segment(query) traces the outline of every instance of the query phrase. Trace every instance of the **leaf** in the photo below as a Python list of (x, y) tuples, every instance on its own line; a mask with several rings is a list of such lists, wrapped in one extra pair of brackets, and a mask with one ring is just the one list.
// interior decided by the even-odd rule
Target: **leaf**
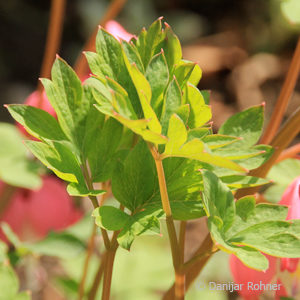
[(202, 172), (204, 189), (203, 196), (203, 200), (208, 217), (209, 216), (218, 217), (222, 220), (223, 224), (222, 225), (225, 233), (232, 225), (234, 220), (235, 210), (234, 199), (232, 194), (225, 184), (220, 181), (216, 175), (209, 171), (203, 170)]
[(16, 248), (20, 246), (21, 244), (21, 242), (17, 235), (15, 234), (9, 225), (10, 224), (4, 223), (6, 222), (1, 222), (1, 228), (6, 237)]
[[(197, 64), (196, 64), (188, 80), (192, 85), (197, 86), (202, 76), (202, 71), (199, 65)], [(207, 104), (210, 104), (208, 103), (204, 102)]]
[(180, 42), (178, 38), (174, 33), (171, 28), (167, 23), (163, 23), (165, 24), (165, 39), (164, 39), (162, 48), (163, 48), (166, 58), (170, 72), (172, 72), (174, 65), (179, 64), (182, 58), (182, 52)]
[(164, 155), (171, 155), (178, 152), (180, 147), (184, 144), (187, 139), (187, 132), (185, 126), (185, 125), (181, 119), (175, 114), (173, 114), (170, 119), (169, 123), (168, 134), (169, 141), (166, 144), (165, 148)]
[(75, 257), (85, 250), (85, 244), (80, 240), (69, 233), (65, 233), (50, 233), (47, 237), (42, 240), (35, 243), (23, 243), (26, 248), (34, 253), (41, 255), (54, 256), (58, 257), (62, 259), (70, 259)]
[(184, 91), (183, 95), (184, 103), (186, 103), (190, 105), (190, 111), (191, 109), (188, 125), (191, 128), (196, 128), (202, 126), (211, 119), (212, 115), (210, 106), (206, 105), (206, 104), (202, 95), (200, 91), (193, 85), (189, 83), (188, 83), (184, 89), (182, 90)]
[(128, 59), (130, 64), (135, 64), (140, 72), (143, 73), (145, 73), (144, 67), (140, 56), (135, 46), (131, 43), (125, 42), (127, 41), (122, 40), (121, 42), (122, 48), (125, 53), (125, 57)]
[(47, 144), (40, 142), (30, 141), (26, 141), (26, 145), (33, 154), (47, 167), (53, 171), (56, 175), (64, 180), (81, 184), (85, 185), (83, 176), (77, 159), (73, 152), (67, 147), (65, 145), (58, 142), (53, 142), (51, 146)]
[(169, 85), (165, 95), (162, 111), (161, 121), (163, 134), (166, 134), (170, 117), (178, 110), (182, 103), (182, 97), (180, 88), (177, 82), (176, 78), (173, 78)]
[(162, 100), (162, 95), (168, 83), (169, 79), (169, 73), (167, 63), (164, 55), (163, 52), (161, 52), (154, 56), (147, 67), (145, 75), (147, 80), (150, 84), (152, 93), (151, 104), (157, 114), (157, 111), (158, 107)]
[(51, 73), (52, 81), (46, 79), (42, 79), (43, 84), (48, 98), (51, 104), (54, 108), (57, 114), (60, 126), (69, 139), (71, 139), (77, 146), (81, 145), (82, 138), (81, 134), (83, 125), (91, 104), (88, 99), (84, 96), (81, 82), (76, 74), (66, 62), (60, 58), (57, 58), (53, 65)]
[[(274, 256), (285, 257), (300, 257), (300, 240), (298, 236), (294, 234), (299, 228), (300, 222), (295, 224), (285, 221), (287, 213), (287, 207), (268, 204), (261, 204), (255, 205), (255, 198), (248, 196), (240, 199), (235, 205), (235, 213), (232, 214), (232, 204), (225, 206), (225, 210), (221, 210), (222, 205), (227, 197), (231, 198), (233, 203), (233, 196), (228, 196), (230, 191), (213, 173), (207, 171), (203, 172), (204, 190), (203, 197), (205, 208), (209, 216), (208, 221), (209, 228), (216, 245), (221, 249), (227, 252), (235, 254), (238, 257), (247, 265), (254, 269), (263, 270), (267, 268), (262, 259), (255, 251), (260, 251)], [(259, 264), (255, 265), (257, 258)], [(227, 214), (230, 217), (228, 222)]]
[(218, 134), (229, 135), (244, 138), (238, 142), (234, 143), (231, 147), (238, 148), (246, 148), (251, 146), (255, 144), (259, 139), (261, 135), (263, 127), (264, 112), (264, 108), (264, 105), (254, 106), (248, 109), (238, 113), (229, 118), (220, 128)]
[(156, 54), (155, 52), (158, 45), (161, 41), (163, 37), (162, 31), (161, 18), (159, 18), (154, 22), (152, 23), (148, 30), (148, 33), (144, 28), (138, 38), (136, 45), (137, 48), (141, 56), (145, 69), (146, 69), (151, 58)]
[(238, 141), (240, 140), (236, 137), (229, 136), (217, 134), (212, 134), (214, 135), (208, 135), (204, 137), (202, 139), (205, 144), (207, 144), (210, 149), (214, 149), (228, 145), (229, 145)]
[(153, 159), (145, 142), (141, 141), (132, 150), (124, 161), (118, 164), (112, 176), (112, 191), (115, 197), (119, 202), (132, 211), (134, 211), (139, 207), (148, 202), (152, 198), (154, 189), (157, 185), (157, 180), (155, 167)]
[(114, 167), (116, 156), (116, 152), (120, 143), (122, 137), (123, 129), (122, 125), (119, 122), (112, 118), (108, 118), (101, 129), (98, 129), (98, 133), (95, 132), (94, 139), (90, 139), (90, 143), (89, 146), (90, 150), (87, 156), (89, 164), (91, 170), (92, 178), (93, 182), (101, 182), (110, 179)]
[(130, 216), (121, 210), (115, 207), (109, 206), (102, 206), (94, 210), (92, 215), (95, 219), (95, 222), (98, 226), (108, 230), (115, 231), (122, 229), (125, 225), (131, 218)]
[(258, 186), (267, 184), (270, 182), (269, 181), (263, 178), (253, 177), (253, 176), (233, 175), (226, 175), (228, 176), (223, 176), (219, 178), (230, 188), (238, 189), (242, 188)]
[(152, 93), (150, 85), (144, 75), (140, 72), (136, 66), (137, 65), (131, 65), (126, 57), (126, 55), (124, 55), (124, 60), (127, 67), (129, 73), (138, 93), (141, 105), (143, 110), (144, 116), (147, 119), (149, 119), (148, 126), (150, 130), (158, 134), (162, 133), (161, 132), (161, 125), (157, 118), (156, 114), (155, 113), (150, 104), (150, 102), (152, 97)]
[(82, 196), (80, 197), (95, 196), (101, 195), (107, 192), (103, 190), (88, 190), (85, 186), (79, 185), (78, 184), (73, 182), (74, 183), (70, 183), (67, 187), (67, 192), (72, 196)]
[(10, 105), (7, 107), (10, 113), (16, 121), (20, 123), (29, 133), (35, 137), (40, 139), (61, 140), (65, 140), (67, 139), (65, 135), (61, 129), (58, 123), (53, 116), (52, 116), (47, 112), (41, 109), (32, 106), (16, 104), (17, 105)]
[(42, 183), (39, 174), (39, 169), (38, 165), (34, 162), (28, 159), (28, 152), (22, 141), (22, 137), (20, 133), (15, 126), (5, 123), (0, 123), (0, 138), (1, 142), (0, 153), (0, 179), (10, 185), (26, 188), (32, 189), (36, 189), (40, 187)]
[(181, 88), (185, 87), (184, 86), (187, 82), (192, 74), (192, 73), (194, 69), (197, 64), (195, 63), (182, 60), (177, 66), (175, 66), (174, 74)]
[(23, 292), (16, 295), (14, 299), (15, 300), (31, 300), (31, 294), (28, 290), (27, 292)]
[(0, 264), (0, 279), (1, 277), (0, 283), (0, 287), (1, 291), (0, 296), (0, 300), (14, 300), (17, 293), (19, 288), (19, 284), (18, 279), (12, 268), (9, 265), (5, 264)]
[(120, 246), (125, 249), (129, 250), (133, 242), (136, 237), (142, 234), (160, 234), (160, 225), (159, 218), (164, 214), (162, 209), (157, 210), (145, 210), (138, 213), (132, 216), (128, 222), (127, 222), (122, 230), (119, 234), (117, 240)]

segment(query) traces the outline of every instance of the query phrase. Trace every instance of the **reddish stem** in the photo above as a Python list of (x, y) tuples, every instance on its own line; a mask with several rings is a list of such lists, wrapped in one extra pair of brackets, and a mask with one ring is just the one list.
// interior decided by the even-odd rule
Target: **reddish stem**
[(283, 85), (275, 107), (272, 113), (272, 115), (264, 134), (261, 139), (260, 143), (265, 144), (269, 144), (274, 137), (281, 123), (282, 119), (290, 98), (295, 87), (299, 73), (300, 69), (300, 39), (299, 37), (297, 44), (290, 66)]

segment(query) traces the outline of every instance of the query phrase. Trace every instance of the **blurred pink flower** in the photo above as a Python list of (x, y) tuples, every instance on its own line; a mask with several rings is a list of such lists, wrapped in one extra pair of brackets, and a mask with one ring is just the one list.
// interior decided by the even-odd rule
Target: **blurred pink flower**
[[(288, 206), (288, 211), (287, 220), (298, 219), (300, 219), (300, 176), (299, 176), (289, 185), (282, 196), (281, 200), (279, 204)], [(282, 258), (281, 261), (281, 271), (287, 270), (287, 271), (292, 273), (296, 271), (299, 262), (299, 258)]]
[(129, 33), (117, 22), (113, 20), (111, 20), (107, 22), (105, 26), (106, 30), (119, 40), (122, 39), (128, 42), (130, 41), (130, 39), (135, 35), (133, 35)]
[(259, 300), (258, 296), (264, 291), (260, 290), (252, 290), (250, 287), (248, 290), (248, 283), (253, 283), (253, 285), (261, 283), (266, 284), (270, 282), (276, 273), (276, 262), (277, 258), (268, 255), (264, 255), (269, 259), (269, 268), (264, 272), (251, 269), (244, 265), (235, 255), (231, 255), (229, 262), (234, 281), (237, 284), (243, 284), (242, 288), (239, 292), (242, 297), (246, 300)]
[[(269, 261), (269, 269), (265, 272), (259, 272), (254, 270), (247, 267), (235, 256), (231, 254), (230, 259), (230, 266), (231, 270), (234, 280), (237, 284), (250, 282), (259, 283), (260, 281), (264, 284), (269, 283), (276, 274), (276, 258), (271, 256), (266, 255)], [(282, 196), (281, 200), (279, 204), (288, 206), (288, 211), (287, 220), (296, 219), (300, 219), (300, 177), (297, 177), (287, 188)], [(281, 258), (281, 265), (280, 270), (282, 271), (286, 270), (291, 273), (295, 272), (298, 266), (299, 260), (298, 258)], [(246, 300), (253, 300), (258, 299), (258, 295), (262, 293), (262, 291), (241, 290), (240, 293)], [(283, 296), (287, 296), (286, 290), (281, 281), (278, 279), (277, 283), (281, 283), (281, 288), (276, 293), (276, 300)]]
[[(72, 202), (72, 198), (67, 193), (64, 183), (58, 179), (52, 176), (45, 176), (43, 179), (43, 186), (38, 190), (18, 189), (13, 196), (9, 205), (0, 220), (9, 224), (13, 230), (21, 239), (33, 238), (43, 238), (50, 230), (61, 230), (81, 219), (82, 214), (79, 210), (75, 208)], [(0, 238), (6, 240), (1, 232), (0, 233)], [(0, 190), (4, 183), (0, 182)]]

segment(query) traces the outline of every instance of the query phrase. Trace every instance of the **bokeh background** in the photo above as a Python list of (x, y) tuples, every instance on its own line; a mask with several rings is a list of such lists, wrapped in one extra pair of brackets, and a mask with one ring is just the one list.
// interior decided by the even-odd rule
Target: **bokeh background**
[[(229, 116), (250, 106), (266, 102), (266, 118), (268, 118), (277, 98), (290, 62), (300, 31), (300, 25), (291, 24), (286, 17), (280, 0), (128, 0), (123, 9), (116, 19), (129, 33), (138, 34), (143, 26), (147, 27), (158, 17), (163, 16), (177, 34), (182, 42), (184, 58), (198, 62), (204, 73), (198, 88), (211, 91), (211, 102), (213, 113), (214, 129), (218, 128)], [(1, 0), (0, 5), (0, 121), (13, 122), (2, 104), (11, 103), (22, 103), (36, 89), (44, 51), (50, 8), (50, 0), (39, 1), (35, 0)], [(118, 255), (113, 287), (116, 299), (129, 300), (141, 299), (146, 300), (158, 299), (159, 293), (144, 292), (151, 289), (168, 287), (172, 280), (168, 275), (171, 269), (171, 264), (167, 249), (167, 242), (158, 237), (150, 240), (146, 237), (139, 240), (129, 256), (126, 251), (120, 251)], [(69, 64), (73, 64), (79, 55), (85, 42), (94, 30), (109, 4), (108, 0), (69, 0), (67, 4), (61, 46), (59, 53)], [(84, 255), (78, 259), (63, 262), (63, 269), (54, 261), (46, 257), (38, 267), (41, 284), (21, 282), (24, 286), (33, 290), (34, 299), (73, 299), (76, 281), (80, 276)], [(209, 263), (202, 276), (189, 293), (187, 299), (237, 299), (238, 295), (234, 293), (203, 291), (199, 289), (202, 281), (206, 282), (210, 280), (222, 282), (232, 280), (228, 266), (228, 258), (224, 253), (218, 253)], [(192, 253), (201, 238), (199, 222), (189, 222), (187, 242), (187, 254)], [(291, 114), (300, 103), (300, 83), (298, 82), (286, 113), (286, 117)], [(89, 221), (83, 221), (77, 228), (77, 234), (86, 235), (91, 227)], [(50, 274), (58, 274), (63, 277), (54, 283), (46, 284)], [(72, 275), (64, 280), (66, 274)]]

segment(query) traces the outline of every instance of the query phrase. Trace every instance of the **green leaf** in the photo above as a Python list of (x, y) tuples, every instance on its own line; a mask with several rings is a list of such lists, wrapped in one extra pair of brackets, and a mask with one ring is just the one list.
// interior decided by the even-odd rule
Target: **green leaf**
[[(202, 76), (202, 71), (198, 64), (197, 63), (193, 69), (192, 73), (189, 78), (188, 80), (192, 85), (197, 86)], [(208, 103), (204, 102), (207, 104), (209, 104), (209, 101)]]
[(223, 224), (222, 225), (225, 233), (232, 225), (234, 221), (235, 212), (235, 208), (234, 199), (232, 194), (225, 184), (221, 182), (215, 174), (207, 170), (202, 171), (204, 189), (203, 196), (203, 202), (208, 216), (218, 217), (222, 220)]
[(17, 235), (16, 235), (8, 224), (4, 222), (1, 222), (1, 228), (6, 237), (15, 247), (19, 247), (21, 244), (21, 242)]
[(131, 43), (125, 42), (127, 41), (122, 40), (121, 42), (122, 48), (125, 53), (125, 57), (128, 59), (130, 64), (135, 64), (140, 72), (145, 73), (144, 67), (139, 54), (135, 46)]
[(70, 259), (75, 257), (85, 250), (85, 244), (80, 240), (72, 235), (68, 233), (50, 233), (47, 237), (42, 240), (35, 243), (24, 243), (24, 247), (33, 252), (34, 253), (41, 255), (54, 256), (58, 257), (62, 259)]
[(12, 268), (9, 265), (5, 264), (0, 264), (0, 279), (1, 277), (0, 284), (0, 289), (1, 291), (0, 296), (0, 300), (14, 300), (17, 293), (19, 288), (19, 284), (18, 279)]
[(30, 141), (26, 141), (26, 145), (29, 149), (44, 165), (50, 169), (59, 177), (66, 181), (78, 183), (85, 186), (84, 180), (79, 163), (76, 157), (72, 151), (68, 147), (61, 143), (57, 142), (52, 142), (52, 146), (41, 142)]
[(117, 240), (120, 246), (125, 249), (129, 250), (133, 242), (136, 237), (142, 234), (160, 234), (160, 225), (159, 218), (164, 214), (162, 209), (157, 210), (145, 210), (138, 213), (132, 216), (128, 222), (127, 222), (122, 230), (119, 234)]
[(236, 142), (240, 140), (236, 137), (223, 135), (218, 134), (214, 134), (212, 135), (208, 135), (204, 137), (202, 139), (205, 144), (207, 144), (210, 149), (214, 149), (228, 145), (229, 145)]
[(54, 108), (57, 114), (60, 126), (64, 132), (76, 145), (80, 146), (82, 139), (81, 132), (82, 134), (82, 126), (84, 126), (85, 119), (91, 104), (89, 100), (84, 96), (81, 82), (76, 74), (66, 62), (60, 58), (57, 58), (53, 65), (51, 73), (52, 81), (46, 79), (42, 79), (42, 82), (45, 88), (46, 93), (51, 104)]
[(39, 169), (36, 163), (28, 159), (28, 152), (22, 141), (22, 137), (20, 133), (15, 126), (5, 123), (0, 123), (0, 139), (1, 143), (0, 152), (0, 179), (10, 185), (32, 189), (36, 189), (40, 187), (42, 183), (38, 173)]
[(181, 90), (177, 82), (176, 78), (173, 78), (169, 85), (165, 95), (162, 111), (161, 122), (163, 130), (163, 134), (166, 134), (170, 117), (178, 110), (182, 103), (182, 99)]
[(95, 219), (95, 222), (98, 226), (108, 230), (115, 231), (122, 229), (125, 225), (131, 218), (130, 216), (121, 210), (115, 207), (109, 206), (102, 206), (94, 210), (92, 215)]
[(234, 143), (231, 147), (238, 148), (247, 148), (255, 144), (259, 139), (261, 135), (263, 127), (264, 112), (264, 108), (263, 104), (258, 106), (255, 106), (243, 111), (236, 114), (231, 117), (223, 124), (219, 130), (218, 134), (229, 135), (239, 137), (244, 138), (238, 142)]
[(162, 49), (163, 47), (164, 51), (168, 65), (170, 71), (172, 72), (174, 65), (175, 65), (179, 64), (182, 58), (182, 52), (180, 42), (178, 38), (174, 33), (171, 28), (167, 23), (163, 23), (165, 24), (165, 40), (164, 38)]
[(162, 100), (162, 95), (168, 83), (169, 79), (169, 73), (167, 63), (164, 55), (163, 52), (162, 52), (152, 57), (152, 58), (146, 70), (145, 76), (151, 87), (152, 94), (151, 103), (152, 106), (156, 112)]
[(155, 167), (153, 159), (145, 142), (140, 141), (129, 154), (123, 163), (121, 162), (118, 164), (112, 176), (112, 191), (115, 197), (119, 202), (132, 211), (134, 211), (139, 207), (151, 200), (154, 191), (157, 184), (157, 180)]
[(253, 177), (253, 176), (233, 175), (226, 175), (228, 176), (223, 176), (219, 178), (229, 187), (234, 189), (238, 189), (242, 188), (259, 186), (264, 185), (269, 183), (269, 181), (263, 178)]
[(109, 118), (104, 124), (104, 125), (98, 132), (94, 134), (94, 139), (90, 139), (90, 143), (89, 146), (90, 150), (87, 156), (89, 164), (91, 170), (92, 178), (93, 182), (101, 182), (110, 179), (114, 166), (116, 158), (116, 152), (120, 143), (122, 137), (123, 129), (122, 125), (119, 122), (112, 118)]
[(163, 37), (162, 29), (161, 18), (158, 19), (152, 23), (147, 32), (144, 28), (138, 38), (137, 43), (136, 41), (136, 46), (142, 58), (142, 59), (145, 69), (147, 68), (148, 64), (152, 57), (156, 54), (155, 52), (157, 47), (161, 41)]
[(67, 192), (72, 196), (82, 196), (80, 197), (95, 196), (101, 195), (107, 192), (103, 190), (88, 190), (85, 186), (81, 185), (77, 185), (79, 184), (72, 182), (74, 183), (70, 183), (67, 187)]
[(67, 139), (65, 135), (61, 129), (58, 123), (53, 116), (52, 116), (47, 112), (41, 109), (32, 106), (24, 105), (16, 104), (18, 105), (10, 105), (7, 107), (10, 113), (16, 121), (20, 123), (29, 133), (35, 137), (40, 139), (61, 140), (65, 140)]

